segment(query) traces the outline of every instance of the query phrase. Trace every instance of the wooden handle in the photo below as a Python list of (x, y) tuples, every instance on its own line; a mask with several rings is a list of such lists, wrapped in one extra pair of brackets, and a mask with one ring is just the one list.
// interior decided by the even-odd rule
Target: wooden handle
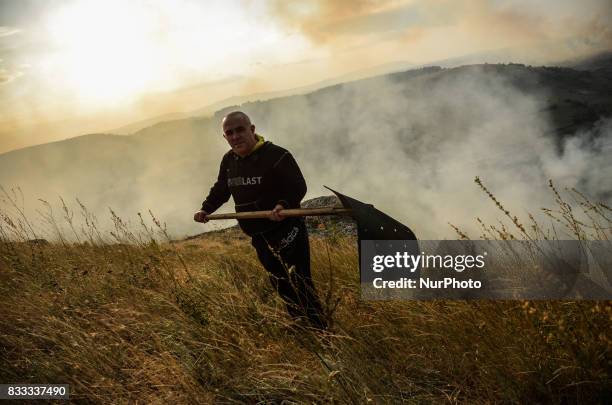
[[(280, 216), (287, 217), (318, 216), (323, 215), (347, 215), (352, 212), (350, 209), (330, 207), (323, 207), (321, 208), (311, 208), (289, 209), (283, 209)], [(232, 219), (251, 219), (268, 218), (271, 213), (271, 209), (267, 211), (253, 211), (234, 213), (208, 215), (207, 219), (211, 220)]]

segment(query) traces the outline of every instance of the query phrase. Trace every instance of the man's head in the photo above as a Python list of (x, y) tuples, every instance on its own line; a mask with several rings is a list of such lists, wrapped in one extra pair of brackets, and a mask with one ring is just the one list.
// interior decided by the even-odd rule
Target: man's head
[(257, 139), (255, 133), (255, 127), (251, 122), (248, 116), (244, 113), (240, 111), (234, 111), (225, 116), (222, 122), (223, 130), (223, 135), (234, 152), (239, 156), (243, 157), (249, 154), (253, 149), (257, 142)]

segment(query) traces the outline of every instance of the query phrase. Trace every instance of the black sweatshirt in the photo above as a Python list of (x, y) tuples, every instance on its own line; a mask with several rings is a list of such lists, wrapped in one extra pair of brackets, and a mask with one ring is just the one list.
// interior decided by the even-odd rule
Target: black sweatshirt
[[(221, 163), (217, 181), (210, 190), (209, 194), (202, 204), (202, 210), (210, 214), (216, 210), (232, 196), (234, 200), (236, 212), (267, 210), (273, 209), (277, 204), (281, 204), (284, 208), (299, 208), (307, 189), (305, 181), (297, 163), (291, 154), (285, 149), (266, 140), (263, 145), (244, 158), (239, 157), (231, 150), (224, 155)], [(271, 230), (281, 224), (267, 219), (238, 220), (243, 231), (250, 236)]]

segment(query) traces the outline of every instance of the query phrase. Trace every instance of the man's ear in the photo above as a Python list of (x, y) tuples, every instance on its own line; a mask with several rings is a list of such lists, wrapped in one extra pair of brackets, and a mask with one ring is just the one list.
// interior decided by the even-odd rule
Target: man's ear
[(252, 124), (250, 127), (251, 130), (254, 134), (255, 132), (255, 125)]

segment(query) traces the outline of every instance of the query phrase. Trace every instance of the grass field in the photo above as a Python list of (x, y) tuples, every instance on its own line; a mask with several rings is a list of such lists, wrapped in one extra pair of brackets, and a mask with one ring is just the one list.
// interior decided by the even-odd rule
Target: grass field
[[(324, 236), (311, 236), (313, 277), (333, 327), (323, 334), (289, 319), (247, 239), (234, 228), (183, 241), (156, 242), (149, 236), (163, 233), (163, 226), (153, 218), (153, 227), (137, 234), (115, 217), (114, 241), (103, 240), (93, 220), (82, 206), (86, 225), (77, 229), (67, 208), (64, 217), (79, 242), (68, 241), (68, 237), (50, 243), (32, 238), (30, 222), (16, 210), (1, 213), (0, 240), (0, 382), (70, 383), (72, 398), (78, 402), (215, 403), (415, 403), (598, 403), (611, 393), (611, 334), (612, 306), (610, 302), (472, 301), (367, 302), (360, 300), (356, 239), (331, 232)], [(482, 227), (496, 236), (511, 238), (509, 227), (515, 225), (517, 237), (523, 236), (508, 212), (509, 228)], [(520, 224), (531, 238), (544, 230)], [(548, 212), (563, 223), (564, 206)], [(598, 232), (579, 221), (578, 232)], [(605, 237), (610, 236), (609, 222), (604, 225), (597, 225)], [(604, 219), (610, 212), (599, 206)], [(15, 201), (5, 192), (9, 206)]]

